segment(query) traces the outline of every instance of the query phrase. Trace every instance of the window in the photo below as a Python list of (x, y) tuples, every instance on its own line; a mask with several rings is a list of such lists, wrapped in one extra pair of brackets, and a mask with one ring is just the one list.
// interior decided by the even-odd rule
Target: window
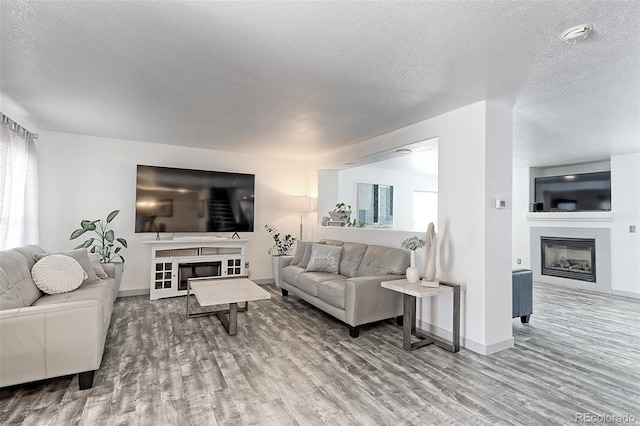
[(38, 243), (39, 235), (37, 176), (37, 162), (33, 135), (2, 114), (1, 118), (0, 143), (0, 250), (8, 249), (19, 246)]

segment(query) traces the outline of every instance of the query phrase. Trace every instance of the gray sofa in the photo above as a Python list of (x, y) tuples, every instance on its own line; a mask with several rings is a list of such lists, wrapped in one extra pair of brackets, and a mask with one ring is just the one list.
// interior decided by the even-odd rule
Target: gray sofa
[(114, 264), (102, 264), (106, 276), (98, 282), (85, 284), (70, 292), (50, 295), (42, 293), (32, 279), (31, 270), (35, 263), (34, 254), (46, 253), (42, 248), (33, 245), (0, 251), (0, 336), (0, 387), (78, 373), (80, 389), (92, 388), (95, 370), (100, 367), (107, 333), (110, 323), (113, 304), (119, 290), (121, 267)]
[[(287, 296), (289, 292), (331, 315), (346, 324), (349, 328), (351, 337), (358, 337), (361, 325), (395, 317), (401, 320), (402, 312), (402, 295), (381, 287), (380, 282), (405, 278), (404, 274), (410, 262), (408, 253), (402, 249), (333, 240), (325, 240), (315, 244), (339, 247), (339, 252), (328, 254), (317, 254), (314, 250), (317, 245), (301, 242), (298, 246), (295, 256), (286, 256), (282, 258), (279, 282), (283, 296)], [(314, 262), (313, 253), (324, 258), (335, 256), (336, 269), (329, 272), (310, 267)]]

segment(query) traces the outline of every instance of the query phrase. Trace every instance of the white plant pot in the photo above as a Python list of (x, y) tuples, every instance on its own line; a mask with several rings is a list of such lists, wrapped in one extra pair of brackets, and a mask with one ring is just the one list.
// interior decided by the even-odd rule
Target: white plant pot
[(345, 221), (350, 218), (352, 212), (351, 211), (341, 212), (335, 212), (331, 211), (333, 212), (329, 212), (330, 216), (333, 221)]
[(275, 255), (271, 256), (272, 262), (272, 267), (275, 286), (276, 285), (279, 289), (280, 285), (280, 274), (281, 260), (281, 256)]

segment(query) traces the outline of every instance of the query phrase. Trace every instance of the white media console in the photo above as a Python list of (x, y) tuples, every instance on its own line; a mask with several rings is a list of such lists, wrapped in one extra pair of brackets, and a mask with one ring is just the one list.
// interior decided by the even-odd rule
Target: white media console
[(185, 238), (169, 240), (146, 240), (142, 242), (151, 246), (150, 300), (155, 300), (161, 298), (187, 295), (187, 279), (195, 277), (218, 277), (222, 278), (246, 276), (245, 263), (245, 246), (248, 240), (236, 239), (208, 239), (203, 237)]

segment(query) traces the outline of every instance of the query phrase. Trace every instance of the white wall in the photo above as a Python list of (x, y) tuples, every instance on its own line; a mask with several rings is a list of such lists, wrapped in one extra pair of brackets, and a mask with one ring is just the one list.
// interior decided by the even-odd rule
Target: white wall
[[(438, 274), (440, 279), (466, 285), (466, 290), (462, 296), (461, 331), (463, 346), (480, 353), (489, 353), (513, 346), (511, 311), (511, 209), (493, 210), (494, 198), (503, 198), (511, 206), (511, 132), (512, 126), (510, 110), (492, 102), (483, 101), (388, 133), (317, 159), (314, 164), (318, 169), (335, 164), (339, 164), (422, 140), (438, 137), (439, 155), (438, 165), (439, 197)], [(420, 312), (436, 331), (450, 329), (450, 300), (423, 301)], [(336, 189), (319, 186), (319, 206), (330, 206), (341, 200), (324, 198), (338, 195)], [(321, 184), (333, 184), (336, 180), (323, 178)], [(367, 233), (375, 230), (358, 230)]]
[[(512, 236), (512, 136), (513, 132), (512, 107), (489, 101), (486, 108), (486, 138), (484, 150), (484, 168), (480, 176), (484, 175), (484, 221), (485, 290), (484, 294), (486, 314), (485, 336), (487, 346), (491, 347), (495, 345), (499, 347), (502, 343), (502, 336), (512, 335), (512, 302), (512, 291), (512, 272), (511, 268)], [(506, 200), (507, 208), (502, 209), (496, 208), (496, 200)], [(491, 283), (504, 283), (504, 286), (489, 284)], [(494, 238), (494, 234), (502, 237)], [(506, 228), (508, 232), (504, 236)]]
[[(528, 166), (513, 167), (512, 189), (512, 232), (513, 236), (512, 253), (512, 269), (531, 269), (530, 256), (530, 228), (529, 223), (526, 218), (526, 213), (528, 213), (530, 201), (529, 188), (530, 175)], [(519, 258), (521, 263), (516, 263)]]
[[(289, 210), (289, 196), (308, 194), (308, 168), (304, 162), (243, 155), (217, 151), (53, 132), (41, 132), (37, 145), (40, 179), (41, 245), (51, 251), (72, 249), (79, 241), (69, 241), (69, 236), (74, 229), (78, 228), (81, 220), (103, 218), (112, 210), (121, 208), (121, 212), (112, 224), (117, 236), (127, 239), (130, 247), (123, 253), (126, 261), (121, 290), (127, 293), (138, 290), (149, 291), (150, 247), (139, 242), (151, 234), (134, 234), (136, 169), (137, 164), (249, 173), (256, 174), (256, 196), (255, 233), (241, 233), (242, 238), (250, 239), (246, 250), (253, 279), (267, 279), (273, 277), (268, 249), (273, 245), (271, 238), (264, 228), (265, 223), (273, 224), (283, 233), (298, 235), (300, 214)], [(307, 220), (315, 222), (315, 214), (310, 214)]]
[[(393, 185), (394, 208), (393, 229), (404, 230), (411, 230), (413, 226), (413, 192), (417, 190), (424, 191), (438, 191), (438, 180), (436, 176), (404, 170), (393, 170), (373, 164), (339, 171), (339, 191), (338, 196), (340, 201), (352, 206), (357, 212), (357, 183), (367, 183), (389, 185)], [(325, 212), (319, 212), (322, 216), (328, 214)]]
[[(612, 199), (612, 210), (614, 214), (614, 221), (611, 226), (612, 292), (614, 294), (640, 298), (640, 152), (634, 154), (611, 156)], [(629, 226), (636, 226), (636, 233), (630, 233)]]

